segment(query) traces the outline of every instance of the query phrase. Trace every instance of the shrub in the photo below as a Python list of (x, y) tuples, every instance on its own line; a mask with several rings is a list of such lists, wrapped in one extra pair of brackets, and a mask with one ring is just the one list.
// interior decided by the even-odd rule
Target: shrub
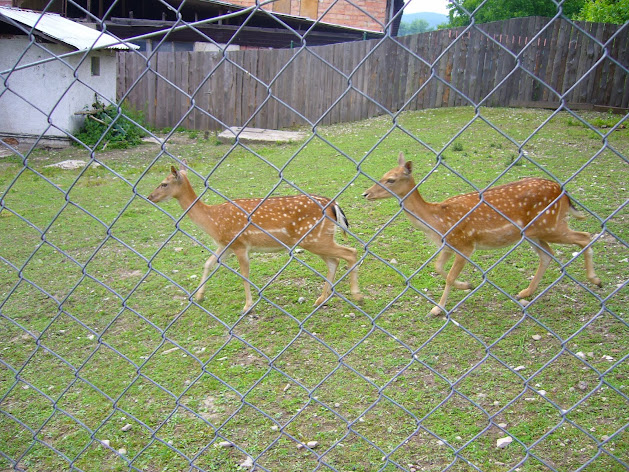
[(107, 106), (97, 101), (92, 106), (92, 110), (85, 112), (86, 118), (84, 124), (75, 137), (80, 142), (74, 143), (78, 145), (83, 144), (92, 148), (98, 143), (97, 150), (126, 148), (140, 144), (142, 139), (147, 133), (135, 123), (140, 123), (143, 119), (142, 115), (138, 112), (134, 112), (124, 107), (119, 107), (112, 105)]

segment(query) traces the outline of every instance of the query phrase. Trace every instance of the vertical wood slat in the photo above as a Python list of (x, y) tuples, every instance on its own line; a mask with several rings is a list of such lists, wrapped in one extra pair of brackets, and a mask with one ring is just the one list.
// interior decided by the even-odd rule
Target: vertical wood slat
[[(463, 29), (434, 31), (409, 37), (312, 47), (308, 50), (247, 50), (225, 53), (159, 52), (147, 59), (136, 52), (118, 52), (117, 94), (119, 99), (124, 96), (129, 105), (143, 112), (148, 122), (159, 128), (176, 126), (188, 114), (181, 124), (187, 128), (219, 130), (225, 127), (245, 124), (272, 129), (306, 124), (299, 114), (311, 122), (332, 123), (358, 120), (402, 109), (416, 109), (484, 103), (491, 106), (504, 106), (550, 100), (557, 103), (557, 96), (572, 88), (565, 98), (568, 104), (600, 105), (625, 107), (629, 105), (629, 79), (626, 71), (629, 39), (629, 29), (611, 25), (578, 23), (590, 35), (603, 43), (616, 34), (607, 47), (607, 54), (625, 67), (618, 66), (608, 58), (592, 69), (604, 49), (568, 21), (556, 20), (531, 44), (531, 37), (547, 25), (548, 19), (535, 17), (518, 19), (476, 26), (464, 34)], [(505, 48), (519, 55), (520, 68), (497, 90), (495, 86), (514, 68), (514, 58)], [(426, 63), (433, 64), (437, 75), (470, 98), (471, 104), (451, 87), (435, 79)], [(285, 101), (289, 108), (272, 98), (256, 113), (258, 106), (267, 99), (270, 81), (273, 95)], [(352, 73), (352, 88), (336, 106), (329, 108), (347, 89), (347, 76)], [(295, 62), (276, 78), (278, 72), (297, 51)], [(334, 65), (342, 74), (321, 62), (317, 55)], [(403, 44), (426, 62), (420, 61), (397, 43)], [(480, 28), (499, 43), (490, 40), (481, 32)], [(448, 48), (447, 52), (435, 63), (436, 57)], [(554, 90), (548, 90), (542, 83), (546, 82)], [(195, 108), (190, 112), (193, 95)]]

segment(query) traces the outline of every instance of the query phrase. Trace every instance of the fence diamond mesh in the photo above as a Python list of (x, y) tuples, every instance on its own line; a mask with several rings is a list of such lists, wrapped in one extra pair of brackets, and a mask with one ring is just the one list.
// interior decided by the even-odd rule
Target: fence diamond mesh
[[(627, 283), (628, 26), (571, 22), (558, 2), (556, 16), (477, 25), (456, 29), (397, 38), (394, 30), (403, 10), (385, 22), (361, 3), (338, 0), (320, 7), (317, 21), (296, 24), (268, 1), (203, 18), (198, 3), (154, 1), (149, 7), (166, 13), (111, 46), (124, 2), (101, 2), (98, 15), (89, 3), (69, 1), (64, 8), (95, 26), (97, 34), (71, 39), (66, 26), (46, 22), (58, 6), (52, 1), (30, 18), (3, 7), (0, 109), (0, 464), (1, 470), (378, 470), (627, 470), (629, 447)], [(569, 218), (571, 227), (592, 234), (587, 244), (552, 247), (532, 231), (551, 214), (567, 212), (566, 194), (586, 219)], [(339, 8), (358, 13), (383, 32), (363, 40), (324, 46), (320, 41)], [(496, 200), (490, 188), (528, 176), (553, 180), (559, 190), (542, 201), (532, 189), (503, 191)], [(466, 263), (461, 284), (441, 299), (445, 279), (434, 270), (450, 252)], [(272, 26), (279, 49), (230, 50), (260, 26), (262, 19)], [(475, 200), (462, 211), (451, 202), (432, 216), (413, 206), (417, 189), (431, 202), (475, 191)], [(337, 242), (358, 258), (341, 262), (329, 294), (319, 292), (336, 264), (328, 234), (335, 228)], [(262, 144), (248, 135), (255, 128), (291, 128), (293, 142)], [(397, 164), (400, 151), (413, 168), (412, 193), (394, 194), (400, 179), (408, 183), (410, 165), (379, 179)], [(518, 299), (538, 266), (538, 256), (550, 264), (536, 291)], [(177, 52), (181, 32), (215, 52)], [(489, 227), (492, 243), (476, 241), (479, 248), (505, 247), (471, 254), (468, 242)], [(431, 217), (454, 220), (450, 228), (431, 237)], [(532, 220), (516, 210), (527, 199), (540, 199)], [(582, 267), (590, 248), (601, 285)], [(373, 203), (362, 195), (371, 187), (389, 199)], [(202, 266), (214, 256), (201, 300)], [(243, 281), (251, 284), (252, 304), (244, 309)], [(247, 246), (285, 253), (244, 255)], [(499, 226), (478, 218), (482, 211), (497, 215)], [(351, 282), (355, 270), (363, 300)], [(305, 206), (319, 216), (306, 220)], [(161, 201), (160, 192), (180, 200)]]

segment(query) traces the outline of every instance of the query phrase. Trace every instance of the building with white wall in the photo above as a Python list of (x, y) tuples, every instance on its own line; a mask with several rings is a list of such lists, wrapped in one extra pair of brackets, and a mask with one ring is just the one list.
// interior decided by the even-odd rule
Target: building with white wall
[(44, 138), (68, 140), (80, 128), (85, 115), (76, 114), (91, 108), (96, 99), (105, 104), (116, 102), (116, 49), (136, 48), (134, 45), (120, 43), (118, 39), (55, 14), (37, 12), (0, 6), (0, 137), (13, 137), (19, 140)]

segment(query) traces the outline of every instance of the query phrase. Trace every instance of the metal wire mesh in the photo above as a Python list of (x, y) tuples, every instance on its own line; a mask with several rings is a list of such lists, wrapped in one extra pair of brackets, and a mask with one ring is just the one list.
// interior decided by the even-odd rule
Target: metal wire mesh
[[(393, 259), (402, 255), (382, 251), (378, 245), (394, 226), (402, 226), (403, 204), (371, 233), (360, 232), (362, 221), (353, 220), (349, 236), (360, 249), (359, 272), (372, 263), (403, 283), (399, 292), (384, 286), (374, 288), (366, 295), (378, 302), (366, 309), (346, 294), (347, 271), (332, 286), (343, 306), (327, 315), (324, 307), (304, 308), (281, 297), (271, 287), (288, 267), (297, 263), (303, 279), (323, 281), (326, 274), (294, 248), (263, 282), (252, 276), (255, 303), (252, 312), (240, 313), (198, 302), (186, 274), (197, 271), (182, 257), (189, 246), (202, 248), (206, 257), (216, 250), (201, 232), (186, 224), (188, 213), (173, 213), (173, 207), (151, 206), (162, 219), (148, 222), (156, 227), (133, 232), (120, 224), (142, 205), (150, 205), (143, 189), (156, 184), (154, 168), (166, 160), (176, 165), (186, 157), (172, 151), (177, 129), (196, 113), (223, 128), (251, 126), (271, 102), (279, 104), (308, 124), (307, 138), (278, 163), (261, 148), (243, 141), (239, 130), (209, 173), (190, 167), (189, 175), (205, 185), (197, 198), (230, 200), (229, 185), (215, 180), (240, 150), (277, 176), (260, 196), (267, 199), (279, 191), (308, 194), (318, 189), (303, 188), (284, 176), (310, 145), (322, 144), (352, 168), (330, 196), (343, 204), (354, 186), (370, 185), (381, 177), (368, 171), (371, 160), (396, 134), (406, 137), (434, 157), (434, 165), (418, 179), (418, 188), (444, 171), (483, 196), (487, 188), (508, 178), (523, 163), (559, 182), (564, 190), (608, 154), (615, 156), (615, 173), (627, 175), (627, 153), (612, 138), (627, 125), (628, 113), (603, 130), (569, 105), (569, 96), (607, 62), (629, 77), (626, 59), (608, 53), (621, 28), (605, 43), (565, 17), (561, 11), (531, 38), (531, 44), (561, 21), (568, 21), (602, 52), (599, 59), (563, 91), (552, 89), (524, 60), (527, 46), (515, 53), (473, 22), (434, 59), (420, 56), (381, 24), (386, 33), (377, 43), (393, 42), (430, 71), (430, 79), (416, 88), (403, 105), (394, 110), (370, 96), (353, 80), (378, 48), (371, 48), (348, 74), (307, 44), (312, 30), (297, 31), (261, 3), (221, 18), (262, 12), (294, 35), (298, 48), (270, 80), (251, 77), (267, 96), (242, 123), (228, 123), (200, 104), (203, 87), (225, 63), (246, 75), (250, 71), (224, 53), (192, 93), (156, 70), (156, 53), (167, 43), (168, 33), (187, 28), (224, 51), (233, 41), (219, 45), (197, 28), (211, 20), (184, 21), (176, 6), (163, 2), (179, 20), (163, 31), (152, 52), (130, 52), (145, 61), (145, 76), (153, 74), (190, 104), (187, 112), (173, 121), (172, 130), (164, 134), (143, 130), (159, 141), (139, 175), (116, 160), (101, 159), (94, 146), (87, 145), (56, 121), (58, 107), (71, 89), (80, 86), (99, 94), (78, 72), (88, 61), (90, 50), (63, 54), (29, 35), (28, 46), (46, 56), (34, 61), (25, 52), (3, 69), (1, 98), (17, 95), (48, 122), (27, 148), (5, 139), (3, 147), (17, 169), (5, 171), (0, 209), (2, 233), (0, 307), (2, 326), (0, 368), (0, 468), (16, 470), (233, 470), (238, 467), (254, 470), (620, 470), (629, 468), (627, 373), (627, 293), (626, 188), (616, 188), (619, 205), (605, 215), (572, 197), (599, 226), (592, 244), (613, 243), (615, 268), (598, 268), (617, 277), (611, 287), (601, 292), (571, 273), (583, 250), (566, 261), (553, 257), (561, 274), (536, 292), (527, 307), (519, 304), (496, 272), (519, 256), (521, 242), (489, 261), (468, 260), (481, 282), (449, 305), (445, 318), (428, 319), (423, 311), (437, 301), (423, 288), (423, 277), (446, 243), (405, 271)], [(478, 33), (512, 59), (515, 66), (482, 99), (471, 98), (445, 78), (439, 62), (468, 32)], [(495, 123), (484, 107), (516, 73), (530, 78), (549, 92), (559, 104), (529, 133), (514, 135)], [(472, 111), (442, 147), (433, 146), (401, 118), (420, 93), (435, 82), (471, 105)], [(601, 147), (565, 179), (527, 149), (561, 113), (590, 130)], [(334, 70), (347, 86), (314, 120), (277, 90), (282, 76), (303, 54), (318, 57), (321, 67)], [(513, 161), (480, 185), (446, 157), (448, 149), (479, 123), (518, 149)], [(361, 157), (342, 147), (319, 126), (351, 94), (367, 99), (389, 123)], [(11, 76), (49, 62), (59, 62), (75, 80), (48, 108), (22, 94)], [(55, 128), (79, 145), (87, 164), (68, 185), (33, 160), (42, 156), (37, 148)], [(563, 291), (568, 283), (587, 303), (564, 294), (565, 304), (576, 304), (580, 326), (558, 328), (545, 308), (550, 294)], [(35, 216), (18, 202), (28, 178), (52, 200), (49, 211)], [(101, 184), (84, 185), (97, 165), (114, 192), (129, 196), (105, 212), (107, 198), (95, 196)], [(241, 278), (237, 266), (222, 260), (207, 283), (238, 285), (239, 298)], [(553, 350), (537, 356), (512, 344), (516, 335), (522, 344), (540, 330)], [(483, 307), (469, 307), (489, 290), (505, 302), (485, 314)], [(356, 322), (355, 332), (329, 334), (334, 316)], [(82, 246), (57, 238), (58, 225), (73, 224), (72, 238), (88, 241)], [(568, 378), (561, 391), (548, 393), (544, 377)], [(24, 241), (7, 239), (9, 222), (23, 229)], [(102, 27), (109, 12), (99, 19), (75, 2), (69, 2)], [(37, 274), (51, 265), (57, 269), (55, 280), (45, 280)], [(116, 113), (141, 127), (140, 121), (118, 107)], [(578, 342), (586, 334), (597, 359)], [(156, 251), (146, 247), (146, 237), (160, 240)], [(123, 102), (133, 93), (142, 76), (120, 97)], [(450, 354), (459, 349), (469, 350), (469, 360)], [(513, 441), (507, 450), (495, 445), (500, 438)], [(480, 319), (473, 323), (463, 314), (469, 309)], [(547, 305), (561, 317), (561, 302)], [(128, 39), (129, 43), (158, 35), (148, 34)], [(407, 321), (391, 322), (397, 310)], [(421, 237), (413, 233), (412, 244), (421, 245)], [(500, 333), (485, 337), (490, 325)], [(344, 2), (369, 16), (357, 3)], [(491, 403), (491, 388), (501, 391)], [(131, 277), (130, 289), (119, 280)], [(28, 35), (29, 28), (12, 23)]]

